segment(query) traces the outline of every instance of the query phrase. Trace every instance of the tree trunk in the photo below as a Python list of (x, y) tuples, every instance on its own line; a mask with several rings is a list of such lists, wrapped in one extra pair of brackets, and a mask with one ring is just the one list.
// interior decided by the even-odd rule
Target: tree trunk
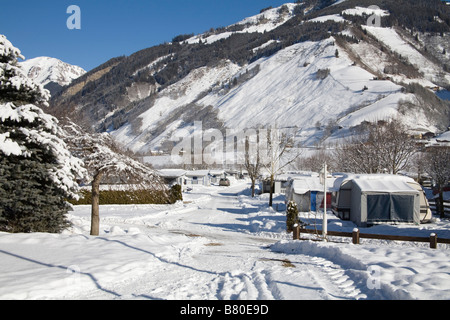
[(273, 203), (274, 184), (274, 176), (275, 175), (271, 174), (270, 183), (270, 192), (269, 203), (269, 207), (272, 207)]
[(252, 182), (251, 188), (252, 192), (252, 198), (256, 197), (255, 196), (255, 179), (252, 178), (251, 180)]
[(440, 218), (443, 219), (445, 218), (445, 210), (444, 201), (444, 197), (443, 195), (444, 191), (442, 186), (439, 186), (439, 207), (438, 209), (440, 214)]
[(101, 173), (97, 173), (94, 177), (93, 181), (92, 182), (92, 201), (91, 222), (91, 236), (98, 236), (99, 234), (99, 227), (100, 221), (99, 216), (100, 188), (100, 184), (102, 176), (102, 174)]

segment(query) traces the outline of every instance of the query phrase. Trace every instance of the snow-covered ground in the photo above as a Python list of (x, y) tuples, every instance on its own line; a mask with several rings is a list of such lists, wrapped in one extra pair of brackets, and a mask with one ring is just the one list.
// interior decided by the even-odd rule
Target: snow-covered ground
[[(182, 138), (192, 134), (193, 126), (182, 118), (173, 119), (174, 112), (181, 112), (189, 103), (194, 103), (201, 108), (213, 107), (219, 121), (232, 131), (238, 131), (267, 126), (276, 126), (282, 129), (290, 128), (295, 131), (297, 141), (307, 146), (315, 145), (323, 136), (323, 132), (316, 128), (332, 123), (347, 129), (366, 121), (395, 118), (399, 115), (398, 106), (399, 101), (414, 101), (414, 95), (402, 92), (402, 87), (387, 80), (373, 81), (374, 75), (354, 64), (349, 55), (332, 38), (316, 42), (302, 42), (286, 48), (269, 57), (262, 58), (248, 65), (241, 67), (227, 60), (215, 67), (203, 67), (193, 71), (185, 78), (161, 91), (152, 107), (137, 117), (142, 120), (140, 124), (140, 134), (136, 135), (133, 124), (129, 123), (110, 133), (117, 141), (135, 151), (159, 150), (166, 141), (178, 142)], [(402, 116), (402, 122), (427, 131), (437, 131), (427, 118), (421, 113)], [(240, 85), (229, 87), (225, 85), (250, 72), (255, 73)], [(348, 130), (339, 130), (334, 134), (338, 139), (347, 136)], [(328, 70), (329, 74), (322, 79), (318, 76), (318, 72)], [(154, 135), (155, 129), (162, 126), (166, 129)], [(334, 55), (338, 49), (339, 59)]]
[[(386, 28), (363, 25), (364, 30), (371, 36), (364, 41), (344, 44), (332, 37), (318, 41), (305, 41), (288, 46), (269, 56), (264, 56), (245, 65), (239, 65), (229, 60), (223, 60), (217, 65), (209, 64), (192, 71), (181, 80), (165, 88), (142, 84), (134, 84), (128, 88), (128, 98), (136, 102), (149, 97), (151, 93), (158, 92), (153, 99), (144, 102), (147, 109), (137, 116), (137, 122), (133, 119), (110, 133), (118, 142), (133, 151), (148, 154), (152, 151), (172, 152), (168, 147), (193, 134), (192, 114), (199, 114), (197, 118), (219, 130), (223, 127), (233, 131), (275, 126), (295, 136), (295, 142), (307, 146), (314, 146), (319, 143), (333, 144), (349, 137), (349, 132), (355, 127), (366, 121), (398, 119), (412, 131), (418, 133), (443, 131), (423, 108), (414, 108), (405, 113), (399, 111), (399, 103), (403, 105), (408, 102), (418, 106), (422, 104), (415, 95), (405, 90), (403, 83), (416, 83), (432, 88), (450, 81), (450, 75), (443, 73), (442, 66), (424, 56), (424, 46), (397, 28)], [(267, 32), (280, 26), (293, 16), (296, 3), (287, 3), (285, 7), (273, 8), (243, 20), (227, 29), (211, 30), (186, 40), (187, 43), (213, 43), (237, 33)], [(372, 15), (389, 16), (390, 12), (380, 9), (355, 6), (339, 13), (325, 15), (314, 18), (310, 22), (350, 22), (343, 17)], [(158, 63), (171, 57), (169, 55), (158, 58), (145, 67), (158, 72), (154, 67), (162, 68)], [(356, 38), (360, 37), (349, 23), (341, 34)], [(277, 41), (272, 39), (252, 50), (255, 52)], [(414, 66), (410, 68), (396, 62), (398, 58)], [(330, 138), (328, 129), (334, 132)]]
[[(442, 74), (442, 66), (427, 59), (409, 42), (405, 39), (393, 28), (384, 28), (364, 26), (365, 30), (402, 57), (406, 57), (411, 64), (415, 66), (418, 70), (424, 74), (424, 78), (420, 82), (425, 86), (433, 87), (433, 81), (436, 81), (436, 77), (441, 72)], [(450, 82), (450, 75), (446, 74), (445, 79)], [(400, 79), (409, 83), (408, 79)]]
[[(0, 299), (157, 299), (180, 300), (218, 300), (369, 299), (450, 299), (450, 246), (440, 244), (437, 250), (430, 249), (427, 244), (373, 240), (362, 240), (362, 244), (357, 246), (350, 243), (350, 239), (334, 238), (333, 242), (293, 241), (285, 231), (284, 197), (276, 196), (274, 209), (267, 207), (268, 195), (263, 195), (253, 199), (249, 195), (249, 183), (236, 181), (231, 187), (197, 186), (190, 192), (184, 194), (185, 203), (160, 205), (101, 206), (101, 233), (99, 237), (89, 237), (90, 206), (76, 206), (69, 217), (73, 224), (72, 228), (59, 235), (49, 234), (14, 234), (0, 233)], [(437, 219), (434, 223), (418, 226), (379, 226), (360, 231), (365, 232), (429, 236), (432, 231), (444, 238), (450, 238), (450, 222)], [(340, 221), (330, 213), (328, 217), (328, 229), (350, 231), (355, 227), (351, 222)], [(316, 216), (312, 213), (301, 213), (302, 219), (320, 229), (321, 215)]]
[(250, 33), (257, 32), (261, 33), (268, 32), (278, 27), (291, 18), (292, 18), (294, 9), (296, 5), (295, 3), (285, 3), (286, 9), (285, 13), (280, 11), (281, 7), (277, 8), (272, 8), (253, 16), (246, 18), (230, 27), (244, 25), (243, 30), (232, 32), (224, 32), (217, 34), (211, 34), (209, 32), (194, 36), (186, 41), (190, 44), (197, 43), (200, 41), (205, 41), (209, 44), (213, 43), (222, 39), (225, 39), (236, 33)]

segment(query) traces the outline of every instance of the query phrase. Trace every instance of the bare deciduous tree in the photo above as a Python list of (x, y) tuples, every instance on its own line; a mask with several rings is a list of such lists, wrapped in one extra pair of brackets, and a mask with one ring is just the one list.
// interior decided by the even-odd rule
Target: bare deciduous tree
[(299, 149), (295, 149), (293, 139), (285, 134), (282, 134), (280, 130), (276, 127), (267, 129), (267, 154), (263, 156), (263, 164), (270, 177), (270, 190), (269, 205), (271, 208), (273, 203), (274, 183), (276, 175), (280, 173), (299, 158), (300, 154)]
[(425, 171), (431, 176), (438, 188), (439, 194), (438, 212), (441, 218), (445, 218), (444, 203), (444, 198), (443, 196), (444, 188), (450, 180), (450, 147), (436, 146), (428, 148), (426, 153), (424, 162), (425, 166)]
[(66, 134), (66, 139), (70, 149), (75, 156), (83, 160), (89, 174), (89, 179), (92, 186), (92, 204), (91, 227), (91, 235), (95, 236), (99, 236), (99, 207), (100, 185), (103, 178), (113, 176), (115, 179), (125, 183), (139, 183), (143, 188), (160, 189), (166, 188), (161, 179), (157, 176), (153, 170), (128, 156), (122, 152), (107, 133), (95, 134), (90, 134), (84, 131), (74, 123), (70, 123), (64, 127)]
[(396, 174), (407, 168), (413, 156), (417, 150), (416, 145), (413, 139), (408, 133), (405, 127), (398, 120), (393, 120), (385, 122), (371, 123), (365, 126), (359, 136), (353, 138), (336, 149), (335, 155), (341, 171), (345, 171), (359, 173), (380, 173), (387, 172), (392, 174)]
[[(256, 137), (256, 141), (250, 141), (250, 137), (246, 137), (245, 146), (245, 153), (244, 166), (248, 173), (250, 180), (251, 178), (251, 183), (252, 197), (255, 197), (255, 188), (256, 180), (259, 178), (262, 165), (261, 160), (259, 143), (260, 141), (259, 133)], [(253, 149), (252, 146), (256, 147), (256, 151), (254, 147)]]
[(323, 166), (326, 161), (330, 170), (334, 170), (333, 163), (334, 163), (334, 159), (331, 152), (323, 148), (319, 148), (311, 154), (309, 156), (300, 158), (297, 163), (297, 167), (302, 170), (306, 170), (314, 172), (318, 172), (323, 169)]

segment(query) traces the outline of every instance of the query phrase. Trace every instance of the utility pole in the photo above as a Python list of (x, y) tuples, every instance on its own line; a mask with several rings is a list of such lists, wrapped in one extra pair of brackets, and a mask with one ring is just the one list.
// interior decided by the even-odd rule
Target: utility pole
[(324, 165), (323, 170), (320, 175), (320, 179), (322, 184), (324, 185), (324, 204), (323, 221), (322, 232), (323, 240), (326, 241), (327, 239), (327, 174), (328, 176), (327, 169), (327, 165), (325, 161)]

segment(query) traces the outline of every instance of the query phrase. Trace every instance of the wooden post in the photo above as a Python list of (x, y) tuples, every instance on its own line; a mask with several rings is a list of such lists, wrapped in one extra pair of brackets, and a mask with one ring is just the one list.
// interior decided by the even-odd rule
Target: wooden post
[(430, 248), (433, 249), (437, 249), (437, 245), (438, 241), (437, 238), (437, 234), (433, 233), (430, 236)]
[(296, 224), (293, 227), (293, 240), (300, 240), (300, 225)]
[(91, 221), (91, 230), (90, 235), (95, 236), (99, 236), (99, 228), (100, 220), (99, 215), (100, 193), (100, 184), (102, 177), (103, 173), (102, 172), (98, 172), (94, 177), (93, 181), (92, 182), (92, 198)]
[(294, 224), (293, 227), (293, 240), (297, 240), (297, 224)]
[(360, 233), (359, 229), (356, 228), (354, 229), (353, 230), (352, 236), (353, 244), (358, 245), (360, 244)]

